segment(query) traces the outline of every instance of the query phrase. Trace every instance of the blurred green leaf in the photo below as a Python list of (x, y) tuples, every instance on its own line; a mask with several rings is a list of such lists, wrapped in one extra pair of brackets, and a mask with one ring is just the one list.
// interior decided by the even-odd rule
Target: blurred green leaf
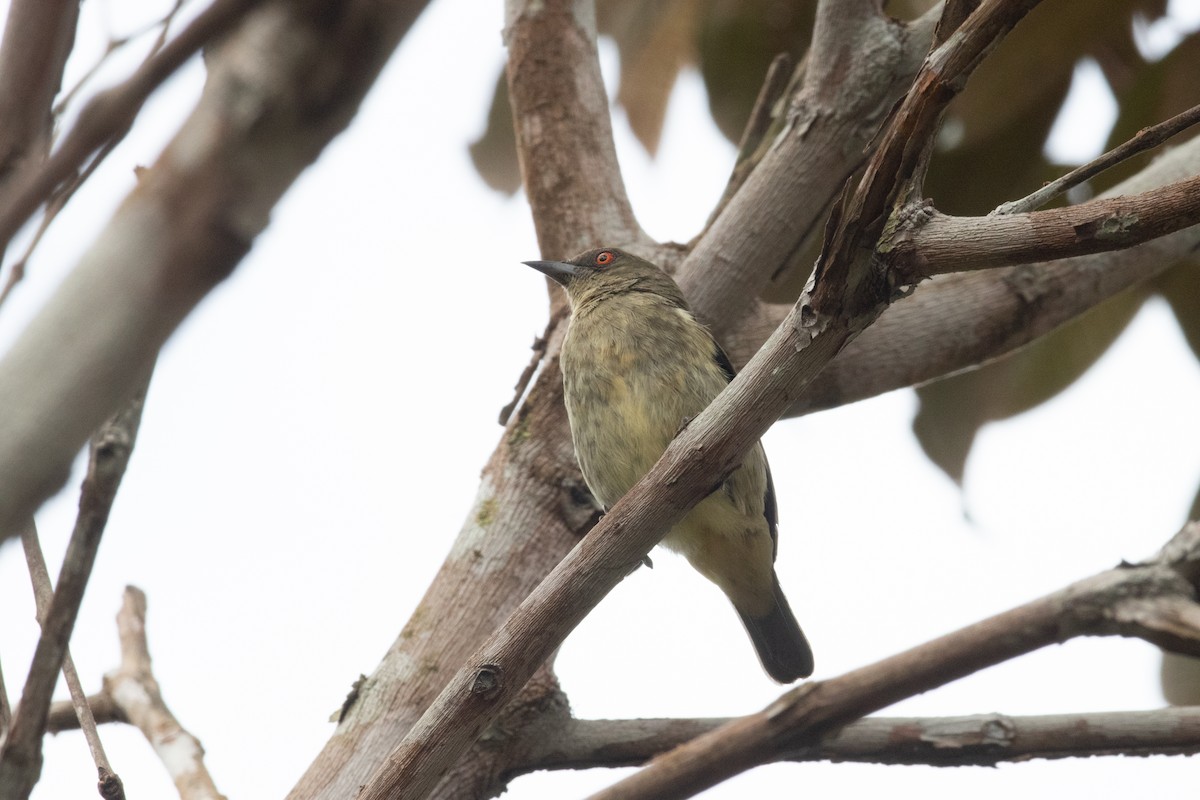
[(511, 108), (505, 75), (502, 71), (496, 83), (488, 113), (485, 131), (478, 139), (470, 144), (469, 153), (476, 170), (490, 188), (508, 195), (515, 193), (521, 186), (521, 178), (517, 156)]
[(912, 424), (914, 432), (928, 457), (957, 483), (961, 484), (967, 458), (979, 428), (989, 421), (1004, 419), (1025, 411), (1053, 397), (1069, 386), (1099, 359), (1135, 315), (1148, 293), (1146, 287), (1135, 287), (1114, 297), (1075, 320), (1006, 357), (981, 367), (928, 384), (917, 389), (920, 406)]

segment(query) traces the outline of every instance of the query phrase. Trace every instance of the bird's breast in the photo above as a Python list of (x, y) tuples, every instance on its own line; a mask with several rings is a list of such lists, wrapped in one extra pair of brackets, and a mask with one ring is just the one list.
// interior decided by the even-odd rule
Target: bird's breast
[(686, 419), (696, 416), (726, 384), (714, 360), (711, 337), (686, 312), (674, 307), (657, 308), (614, 300), (573, 319), (561, 355), (566, 403), (577, 456), (590, 489), (607, 509), (653, 466)]

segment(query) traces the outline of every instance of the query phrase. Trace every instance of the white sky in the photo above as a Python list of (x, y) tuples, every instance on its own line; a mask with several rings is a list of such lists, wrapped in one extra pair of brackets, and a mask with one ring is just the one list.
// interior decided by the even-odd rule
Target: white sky
[[(546, 319), (545, 282), (518, 262), (538, 255), (524, 198), (501, 199), (476, 179), (464, 147), (479, 132), (502, 53), (500, 3), (484, 15), (471, 0), (437, 0), (411, 33), (352, 127), (288, 194), (251, 256), (168, 343), (154, 379), (137, 449), (118, 500), (73, 639), (73, 652), (88, 689), (118, 660), (114, 615), (127, 582), (146, 589), (154, 669), (172, 709), (205, 746), (218, 787), (232, 798), (274, 798), (287, 792), (333, 729), (327, 719), (359, 673), (370, 673), (414, 607), (451, 544), (477, 490), (479, 472), (502, 432), (494, 420)], [(1147, 556), (1179, 527), (1200, 479), (1200, 373), (1165, 305), (1151, 301), (1109, 354), (1075, 386), (1040, 409), (982, 431), (961, 492), (925, 461), (909, 430), (916, 403), (908, 390), (775, 427), (765, 440), (780, 494), (782, 581), (816, 649), (818, 677), (831, 677), (1118, 563)], [(638, 570), (591, 615), (561, 650), (559, 672), (578, 716), (715, 716), (754, 712), (777, 696), (725, 600), (681, 561), (657, 551), (654, 571)], [(1196, 779), (1189, 760), (1114, 758), (955, 770), (815, 764), (763, 768), (708, 792), (706, 798), (819, 796), (1044, 797), (1070, 784), (1074, 796), (1160, 795)], [(1154, 708), (1160, 705), (1157, 651), (1138, 641), (1088, 640), (1042, 651), (891, 708), (901, 714), (1038, 713)], [(636, 211), (651, 235), (685, 241), (699, 228), (723, 185), (733, 153), (708, 120), (700, 80), (689, 73), (672, 99), (660, 159), (651, 163), (615, 113), (619, 150)], [(57, 223), (30, 266), (30, 276), (0, 314), (0, 347), (7, 346), (133, 184), (132, 166), (150, 163), (198, 93), (203, 74), (194, 64), (157, 95), (131, 136)], [(21, 550), (0, 548), (0, 651), (11, 692), (17, 691), (37, 637)], [(131, 797), (170, 797), (175, 791), (139, 732), (111, 725), (101, 733)], [(39, 799), (89, 796), (96, 777), (81, 736), (48, 739)], [(573, 798), (617, 779), (615, 770), (519, 778), (507, 797)], [(49, 560), (58, 564), (74, 517), (78, 480), (37, 517)], [(85, 47), (98, 48), (98, 4), (84, 3)], [(615, 51), (604, 45), (605, 71), (615, 73)], [(123, 3), (106, 7), (121, 32)]]

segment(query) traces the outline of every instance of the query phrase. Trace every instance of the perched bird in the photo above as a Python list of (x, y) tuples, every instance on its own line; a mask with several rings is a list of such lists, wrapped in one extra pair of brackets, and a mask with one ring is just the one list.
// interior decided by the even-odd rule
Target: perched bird
[[(675, 282), (652, 263), (611, 247), (586, 252), (569, 261), (524, 261), (562, 285), (568, 291), (572, 314), (560, 357), (567, 409), (577, 458), (589, 489), (605, 509), (610, 508), (654, 465), (681, 427), (705, 408), (735, 375), (729, 360), (708, 330), (695, 319)], [(663, 537), (662, 544), (680, 553), (729, 597), (746, 628), (767, 674), (783, 684), (813, 673), (813, 653), (782, 592), (773, 566), (776, 548), (776, 501), (769, 467), (761, 443), (756, 443), (740, 467)]]

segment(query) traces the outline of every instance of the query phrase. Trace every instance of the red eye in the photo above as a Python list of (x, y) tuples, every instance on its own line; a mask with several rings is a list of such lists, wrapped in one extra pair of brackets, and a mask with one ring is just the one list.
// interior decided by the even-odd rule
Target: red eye
[(613, 253), (609, 251), (602, 251), (595, 257), (594, 262), (597, 266), (606, 266), (612, 263), (614, 259)]

